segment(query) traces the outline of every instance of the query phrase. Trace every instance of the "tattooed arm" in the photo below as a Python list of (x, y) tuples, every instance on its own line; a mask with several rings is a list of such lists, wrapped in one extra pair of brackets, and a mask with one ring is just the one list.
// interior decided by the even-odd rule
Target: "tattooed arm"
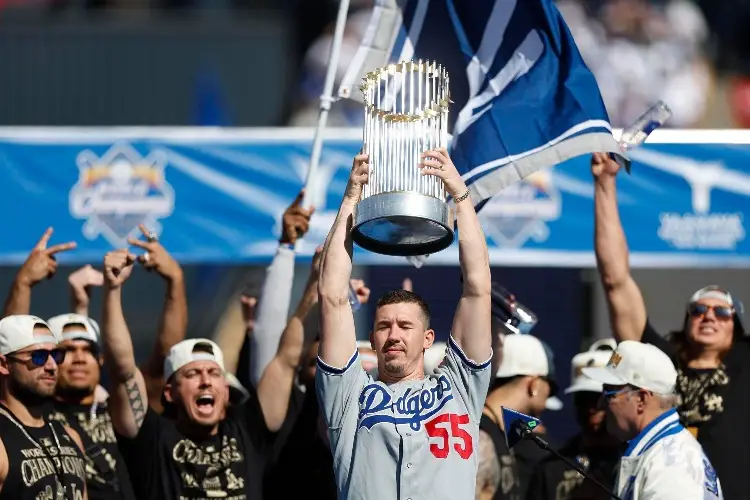
[(126, 250), (117, 250), (106, 254), (104, 264), (105, 283), (104, 288), (102, 337), (103, 337), (105, 363), (110, 377), (110, 389), (109, 410), (113, 425), (117, 433), (127, 438), (136, 437), (146, 415), (147, 401), (147, 393), (144, 378), (136, 365), (132, 340), (123, 314), (121, 298), (122, 285), (130, 274), (135, 257)]
[(479, 445), (479, 463), (476, 482), (475, 500), (489, 500), (493, 498), (500, 480), (500, 468), (493, 441), (488, 433), (480, 430)]

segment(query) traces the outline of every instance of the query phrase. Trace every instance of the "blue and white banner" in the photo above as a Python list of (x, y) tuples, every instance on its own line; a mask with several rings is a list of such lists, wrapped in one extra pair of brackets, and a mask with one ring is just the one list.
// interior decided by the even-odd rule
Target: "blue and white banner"
[(366, 73), (395, 62), (414, 60), (433, 61), (443, 66), (450, 76), (451, 107), (449, 117), (452, 136), (451, 157), (472, 192), (472, 199), (478, 206), (503, 188), (540, 170), (571, 158), (597, 151), (620, 152), (620, 148), (612, 135), (606, 110), (595, 78), (584, 62), (565, 21), (552, 0), (376, 0), (371, 21), (339, 90), (339, 97), (358, 98), (360, 93), (355, 88)]
[[(48, 225), (55, 229), (51, 244), (75, 239), (79, 248), (59, 255), (62, 263), (100, 262), (105, 251), (125, 245), (127, 235), (138, 235), (137, 225), (142, 222), (157, 232), (164, 245), (183, 263), (218, 262), (267, 262), (275, 252), (281, 214), (302, 187), (310, 157), (313, 129), (0, 129), (0, 204), (3, 216), (3, 236), (0, 240), (0, 264), (20, 264)], [(750, 248), (745, 225), (750, 215), (750, 131), (659, 131), (655, 132), (644, 147), (633, 152), (632, 175), (619, 175), (619, 204), (634, 267), (750, 267)], [(491, 199), (480, 213), (494, 265), (593, 267), (593, 189), (588, 156), (572, 159), (512, 185)], [(324, 240), (338, 208), (354, 155), (361, 146), (361, 130), (328, 129), (321, 164), (309, 195), (317, 209), (302, 253), (308, 255)], [(380, 256), (357, 249), (355, 261), (361, 264), (409, 264), (402, 258)], [(429, 257), (427, 265), (458, 264), (456, 245)]]

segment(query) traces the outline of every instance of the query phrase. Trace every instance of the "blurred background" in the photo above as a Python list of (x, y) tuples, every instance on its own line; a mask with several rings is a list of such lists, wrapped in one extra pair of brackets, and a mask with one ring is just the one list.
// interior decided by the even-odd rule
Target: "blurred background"
[[(0, 0), (0, 126), (211, 126), (256, 127), (313, 126), (316, 122), (337, 5), (333, 0)], [(679, 128), (750, 128), (750, 2), (742, 0), (560, 0), (559, 5), (586, 61), (596, 76), (614, 128), (630, 124), (651, 102), (664, 98), (675, 113), (668, 126)], [(540, 321), (534, 332), (553, 346), (562, 387), (568, 384), (570, 358), (592, 339), (609, 335), (607, 314), (595, 269), (495, 267), (492, 275), (539, 315)], [(190, 307), (189, 336), (206, 336), (225, 328), (242, 328), (237, 295), (242, 288), (259, 289), (267, 263), (216, 262), (185, 265)], [(734, 270), (636, 270), (635, 277), (643, 290), (654, 323), (662, 332), (679, 326), (689, 294), (707, 283), (720, 283), (750, 301), (750, 280)], [(435, 311), (437, 329), (445, 338), (460, 289), (458, 267), (427, 266), (418, 270), (408, 266), (359, 267), (354, 274), (365, 279), (376, 295), (412, 277), (415, 291), (424, 295)], [(145, 272), (137, 272), (125, 295), (126, 312), (141, 357), (147, 353), (156, 330), (163, 292)], [(64, 265), (57, 278), (35, 289), (33, 312), (46, 318), (68, 308), (66, 275), (76, 268)], [(342, 78), (369, 20), (371, 1), (352, 0), (338, 74)], [(335, 104), (328, 121), (330, 126), (360, 126), (362, 119), (360, 103), (344, 101)], [(574, 429), (571, 413), (564, 411), (553, 415), (550, 431), (562, 438)], [(373, 305), (358, 313), (359, 337), (366, 338)], [(295, 290), (298, 297), (307, 275), (308, 262), (298, 259)], [(7, 265), (0, 268), (0, 287), (9, 288), (17, 266)], [(99, 302), (95, 295), (91, 311), (98, 320)]]

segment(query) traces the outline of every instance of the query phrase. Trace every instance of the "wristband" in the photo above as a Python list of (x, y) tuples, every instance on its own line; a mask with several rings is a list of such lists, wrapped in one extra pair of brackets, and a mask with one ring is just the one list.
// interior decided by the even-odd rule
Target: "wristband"
[(465, 193), (460, 196), (456, 198), (454, 198), (454, 203), (456, 203), (456, 204), (464, 200), (469, 197), (470, 193), (470, 189), (467, 188), (467, 190)]
[(279, 245), (280, 248), (285, 248), (289, 250), (294, 251), (295, 248), (293, 244), (291, 243), (280, 242)]

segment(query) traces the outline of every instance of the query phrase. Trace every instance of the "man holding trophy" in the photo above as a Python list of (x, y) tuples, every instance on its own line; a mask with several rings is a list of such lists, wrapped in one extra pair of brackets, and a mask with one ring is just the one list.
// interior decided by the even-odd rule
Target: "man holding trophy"
[[(369, 143), (354, 159), (350, 178), (336, 219), (327, 238), (322, 255), (319, 283), (321, 330), (316, 389), (331, 441), (339, 499), (369, 499), (392, 498), (407, 500), (474, 497), (479, 422), (491, 375), (491, 279), (486, 241), (467, 188), (439, 138), (447, 139), (447, 134), (433, 133), (432, 148), (415, 152), (414, 144), (403, 144), (404, 160), (391, 160), (399, 155), (381, 154), (389, 145)], [(398, 243), (382, 227), (408, 227), (407, 246), (419, 240), (418, 229), (425, 219), (424, 207), (433, 201), (418, 198), (431, 196), (443, 204), (440, 193), (445, 192), (453, 201), (459, 234), (459, 258), (463, 279), (463, 292), (456, 311), (445, 359), (432, 374), (424, 375), (424, 351), (432, 345), (436, 334), (430, 327), (429, 307), (419, 295), (401, 289), (387, 293), (378, 300), (370, 340), (379, 360), (377, 382), (362, 369), (358, 359), (354, 322), (348, 296), (353, 250), (353, 228), (367, 219), (382, 226), (368, 235), (386, 241), (390, 255), (398, 255)], [(388, 74), (402, 80), (401, 88), (417, 87), (406, 78), (440, 75), (440, 67), (419, 63), (402, 63)], [(382, 187), (371, 197), (386, 196), (392, 200), (371, 204), (364, 219), (360, 210), (374, 176)], [(381, 137), (385, 122), (407, 122), (408, 112), (396, 116), (378, 115), (385, 120), (365, 133), (365, 140)], [(418, 143), (424, 139), (423, 133), (403, 134), (397, 141), (412, 138)], [(402, 186), (388, 180), (396, 168), (401, 169)], [(412, 200), (407, 203), (392, 202), (400, 192)], [(453, 209), (449, 207), (450, 238), (452, 242)], [(401, 255), (415, 255), (413, 247), (403, 249)], [(403, 193), (403, 184), (416, 187), (412, 192)], [(429, 106), (414, 107), (413, 117)], [(371, 209), (378, 204), (383, 212), (374, 215)], [(419, 185), (427, 186), (428, 191), (419, 191)], [(416, 205), (417, 215), (408, 214)]]

